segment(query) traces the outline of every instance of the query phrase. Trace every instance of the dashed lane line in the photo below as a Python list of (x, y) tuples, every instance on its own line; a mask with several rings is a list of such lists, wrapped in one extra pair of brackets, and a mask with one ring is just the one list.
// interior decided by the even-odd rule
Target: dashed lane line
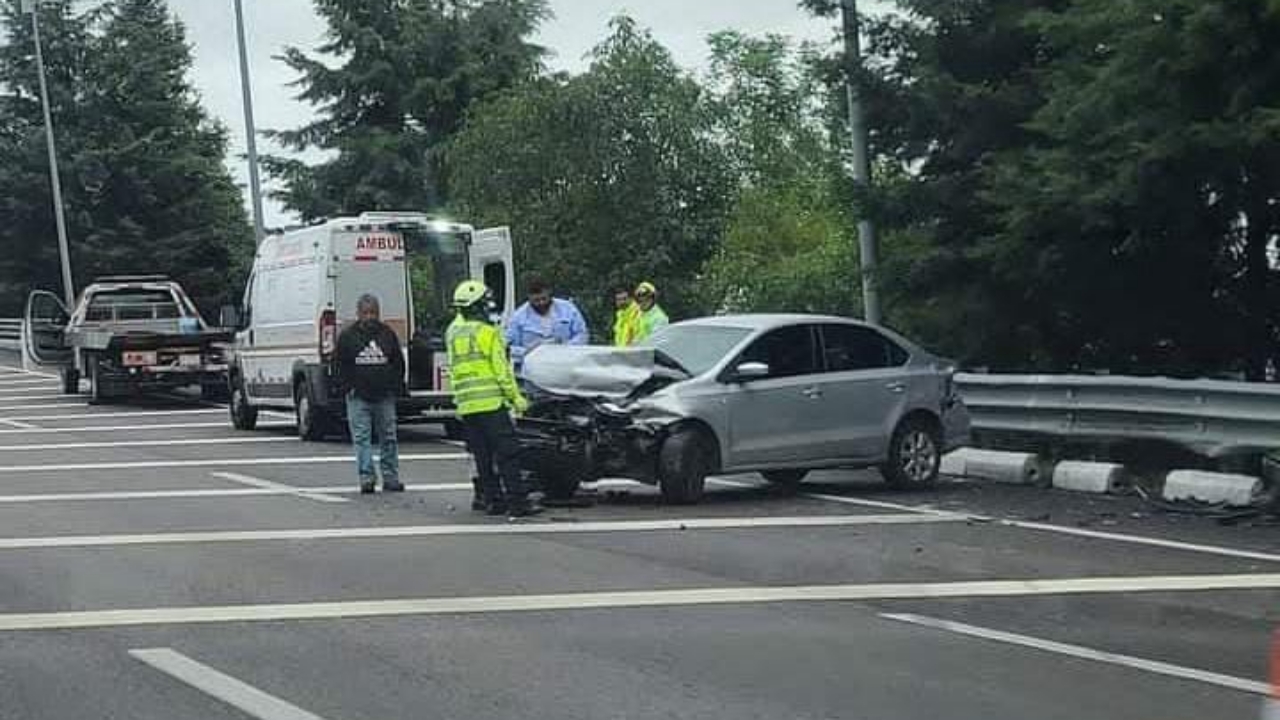
[(130, 649), (129, 654), (137, 660), (258, 720), (325, 720), (321, 717), (168, 648)]
[(0, 551), (106, 547), (157, 546), (269, 542), (337, 541), (469, 536), (542, 535), (562, 535), (655, 532), (679, 532), (705, 530), (830, 528), (901, 525), (953, 522), (963, 520), (902, 514), (885, 515), (707, 518), (674, 518), (661, 520), (503, 523), (477, 523), (444, 525), (300, 529), (290, 530), (216, 531), (102, 535), (0, 538)]
[(219, 472), (212, 473), (213, 477), (259, 489), (276, 491), (282, 494), (325, 503), (348, 503), (348, 499), (325, 494), (303, 487), (292, 486), (242, 474), (234, 473)]
[[(265, 466), (286, 466), (353, 463), (352, 457), (346, 454), (334, 456), (211, 459), (91, 463), (23, 465), (10, 465), (0, 466), (0, 474), (60, 472), (74, 472), (108, 470), (199, 468), (219, 468)], [(472, 456), (461, 453), (427, 453), (423, 454), (400, 454), (401, 462), (435, 461), (440, 462), (470, 461)]]
[(694, 607), (887, 600), (1093, 595), (1280, 589), (1280, 574), (1206, 575), (1143, 577), (1097, 577), (1060, 579), (786, 586), (756, 586), (691, 589), (492, 596), (217, 606), (170, 607), (13, 614), (0, 614), (0, 632), (277, 621), (326, 620), (415, 616), (678, 607)]
[(0, 425), (9, 427), (12, 430), (0, 431), (1, 432), (27, 432), (37, 430), (37, 427), (28, 423), (0, 418)]
[(1111, 653), (1077, 645), (1063, 643), (956, 622), (912, 614), (880, 614), (884, 619), (983, 640), (1037, 650), (1043, 652), (1187, 680), (1269, 697), (1273, 689), (1268, 683), (1121, 654)]
[[(144, 417), (190, 416), (199, 415), (223, 415), (228, 411), (218, 408), (188, 408), (184, 409), (160, 410), (142, 410), (73, 414), (62, 414), (10, 417), (11, 420), (28, 421), (47, 421), (109, 419)], [(3, 408), (8, 411), (16, 408)]]

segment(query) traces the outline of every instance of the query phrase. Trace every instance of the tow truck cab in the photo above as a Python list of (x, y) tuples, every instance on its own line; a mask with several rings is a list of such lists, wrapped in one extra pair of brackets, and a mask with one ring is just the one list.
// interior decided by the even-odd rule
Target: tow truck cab
[(259, 409), (292, 411), (297, 417), (300, 437), (316, 441), (336, 429), (345, 411), (337, 376), (336, 353), (339, 334), (357, 319), (356, 303), (364, 293), (379, 298), (383, 322), (395, 331), (406, 354), (406, 391), (398, 403), (401, 422), (452, 422), (454, 415), (447, 379), (443, 335), (453, 317), (450, 298), (456, 285), (469, 278), (481, 279), (492, 288), (506, 315), (513, 310), (514, 290), (512, 236), (507, 228), (479, 231), (468, 225), (439, 221), (418, 213), (394, 212), (335, 219), (311, 227), (266, 238), (260, 246), (241, 306), (224, 310), (224, 322), (237, 328), (229, 373), (232, 422), (241, 430), (255, 427)]

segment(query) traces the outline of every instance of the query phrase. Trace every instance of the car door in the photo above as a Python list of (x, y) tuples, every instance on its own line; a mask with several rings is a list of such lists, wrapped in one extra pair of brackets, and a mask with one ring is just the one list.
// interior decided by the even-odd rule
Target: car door
[(834, 445), (823, 449), (827, 453), (864, 460), (877, 460), (885, 456), (893, 430), (905, 411), (910, 389), (910, 380), (907, 368), (909, 354), (886, 336), (872, 328), (863, 325), (828, 323), (819, 327), (823, 370), (821, 386), (826, 397), (838, 411), (832, 419), (833, 431), (824, 437)]
[(69, 366), (73, 359), (73, 351), (66, 341), (66, 333), (70, 320), (70, 314), (61, 300), (55, 294), (45, 291), (34, 291), (29, 296), (24, 316), (23, 351), (29, 363), (47, 369), (61, 369)]
[[(818, 459), (826, 419), (825, 398), (819, 386), (816, 329), (808, 323), (773, 330), (759, 337), (732, 363), (724, 378), (726, 414), (729, 428), (727, 465), (737, 469), (748, 468), (802, 466)], [(767, 376), (751, 379), (738, 379), (734, 371), (745, 364), (765, 364), (769, 369)]]

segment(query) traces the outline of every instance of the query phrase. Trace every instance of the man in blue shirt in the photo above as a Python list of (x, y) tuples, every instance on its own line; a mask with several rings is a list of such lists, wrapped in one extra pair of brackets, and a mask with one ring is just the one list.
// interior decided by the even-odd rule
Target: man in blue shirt
[(509, 322), (506, 331), (506, 338), (517, 373), (521, 370), (525, 356), (543, 344), (586, 345), (589, 341), (589, 333), (585, 319), (575, 304), (570, 301), (553, 297), (551, 285), (538, 277), (527, 282), (527, 302), (516, 311)]

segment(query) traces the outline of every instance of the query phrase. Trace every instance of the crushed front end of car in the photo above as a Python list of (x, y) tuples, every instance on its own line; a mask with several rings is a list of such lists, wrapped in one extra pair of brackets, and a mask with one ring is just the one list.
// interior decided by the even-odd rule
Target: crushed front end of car
[(678, 414), (654, 411), (644, 400), (672, 384), (688, 379), (687, 373), (663, 361), (655, 350), (588, 347), (545, 346), (526, 357), (523, 381), (532, 406), (517, 424), (522, 466), (550, 498), (570, 498), (581, 484), (605, 478), (627, 478), (650, 484), (658, 483), (658, 458), (669, 428), (681, 420)]

